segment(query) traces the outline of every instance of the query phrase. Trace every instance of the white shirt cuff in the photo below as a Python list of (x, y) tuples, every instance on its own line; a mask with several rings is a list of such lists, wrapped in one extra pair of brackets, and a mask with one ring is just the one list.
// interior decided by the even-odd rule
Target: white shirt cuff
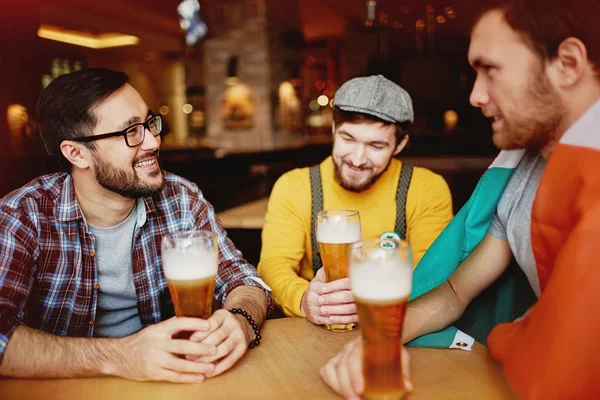
[(473, 345), (475, 340), (470, 336), (463, 332), (457, 329), (453, 342), (448, 348), (455, 348), (467, 351), (471, 351)]
[(272, 290), (261, 278), (250, 276), (252, 277), (248, 277), (260, 285), (266, 290), (272, 292)]

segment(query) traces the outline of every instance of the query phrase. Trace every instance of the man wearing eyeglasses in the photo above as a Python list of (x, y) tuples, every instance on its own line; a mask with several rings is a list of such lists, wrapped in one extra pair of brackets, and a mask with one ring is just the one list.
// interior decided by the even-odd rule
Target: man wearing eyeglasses
[[(212, 207), (193, 183), (162, 170), (158, 160), (162, 126), (161, 116), (151, 111), (123, 73), (105, 69), (88, 69), (59, 77), (43, 91), (38, 104), (39, 127), (46, 150), (71, 172), (41, 176), (0, 200), (0, 375), (27, 378), (61, 378), (104, 375), (113, 375), (136, 380), (161, 380), (177, 382), (196, 382), (218, 375), (231, 367), (260, 338), (244, 316), (228, 312), (234, 308), (242, 308), (260, 327), (270, 304), (269, 294), (253, 267), (245, 261), (229, 239), (216, 218)], [(173, 317), (173, 307), (161, 265), (160, 248), (162, 235), (181, 230), (210, 230), (218, 237), (219, 265), (214, 296), (222, 307), (207, 320)], [(181, 331), (193, 331), (190, 340), (173, 338)]]

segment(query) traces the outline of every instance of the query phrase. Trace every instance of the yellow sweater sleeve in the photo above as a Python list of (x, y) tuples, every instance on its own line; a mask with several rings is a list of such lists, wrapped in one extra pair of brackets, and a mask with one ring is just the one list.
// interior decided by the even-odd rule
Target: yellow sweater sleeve
[(310, 221), (306, 221), (306, 215), (310, 215), (310, 185), (303, 185), (303, 172), (306, 172), (306, 180), (308, 184), (308, 174), (306, 170), (293, 170), (280, 177), (274, 186), (269, 201), (262, 234), (262, 245), (260, 261), (258, 265), (258, 273), (271, 288), (273, 298), (287, 316), (295, 316), (304, 317), (300, 310), (301, 299), (309, 285), (309, 281), (300, 276), (301, 263), (305, 255), (306, 232), (310, 230)]
[(407, 239), (411, 246), (413, 253), (413, 265), (416, 266), (426, 251), (453, 217), (452, 206), (452, 197), (448, 186), (443, 177), (424, 168), (414, 167), (413, 175), (407, 196)]

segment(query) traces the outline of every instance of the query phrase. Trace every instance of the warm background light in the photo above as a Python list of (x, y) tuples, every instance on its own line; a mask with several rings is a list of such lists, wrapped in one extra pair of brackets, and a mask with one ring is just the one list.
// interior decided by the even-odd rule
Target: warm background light
[(228, 86), (234, 86), (239, 84), (239, 78), (235, 76), (230, 76), (225, 79), (225, 84)]
[(295, 91), (293, 85), (289, 82), (282, 82), (279, 88), (279, 97), (282, 98), (289, 99), (287, 98), (295, 97)]
[(183, 105), (182, 110), (185, 114), (190, 114), (193, 110), (193, 109), (192, 105), (188, 103)]
[(457, 112), (453, 110), (449, 110), (444, 113), (444, 123), (446, 131), (453, 131), (457, 126), (459, 118)]
[(41, 25), (38, 30), (38, 37), (42, 38), (90, 48), (97, 49), (135, 45), (139, 43), (139, 38), (135, 36), (118, 33), (113, 33), (93, 34), (85, 32), (64, 29), (47, 25)]
[(7, 120), (9, 128), (10, 133), (12, 137), (21, 137), (24, 127), (28, 121), (29, 117), (27, 112), (27, 108), (22, 105), (18, 104), (13, 104), (8, 106), (7, 111)]
[(327, 106), (329, 102), (329, 98), (325, 95), (322, 95), (318, 97), (317, 101), (318, 105), (323, 106), (321, 107)]

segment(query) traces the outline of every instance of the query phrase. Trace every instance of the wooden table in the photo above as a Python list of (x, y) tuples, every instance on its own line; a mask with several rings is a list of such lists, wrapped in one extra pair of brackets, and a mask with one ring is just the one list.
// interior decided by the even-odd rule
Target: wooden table
[(264, 225), (268, 202), (269, 198), (267, 197), (238, 206), (224, 211), (217, 214), (225, 229), (262, 229)]
[[(347, 333), (333, 333), (299, 318), (268, 320), (263, 328), (263, 339), (259, 347), (248, 352), (234, 368), (220, 376), (198, 384), (177, 384), (150, 382), (141, 383), (115, 378), (72, 379), (62, 380), (0, 380), (0, 398), (4, 400), (43, 399), (81, 399), (85, 400), (104, 399), (118, 400), (155, 399), (172, 399), (176, 400), (193, 399), (286, 399), (333, 399), (338, 398), (320, 379), (319, 368), (342, 348), (345, 343), (359, 335), (359, 331)], [(472, 351), (429, 349), (409, 349), (411, 357), (411, 375), (415, 390), (408, 399), (511, 399), (499, 366), (490, 358), (486, 347), (476, 343)]]

